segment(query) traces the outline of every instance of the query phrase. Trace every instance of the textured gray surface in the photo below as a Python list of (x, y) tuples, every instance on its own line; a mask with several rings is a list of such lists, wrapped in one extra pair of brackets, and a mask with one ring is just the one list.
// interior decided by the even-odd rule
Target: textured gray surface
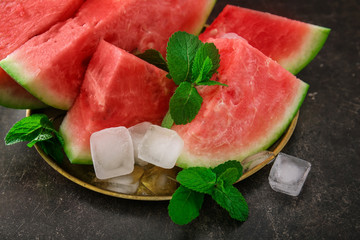
[[(298, 124), (292, 137), (283, 152), (312, 162), (312, 168), (302, 191), (298, 197), (292, 197), (275, 192), (270, 187), (267, 179), (270, 169), (269, 165), (245, 181), (236, 184), (247, 200), (250, 210), (250, 217), (244, 224), (231, 219), (228, 214), (215, 204), (210, 198), (206, 198), (199, 218), (186, 226), (178, 226), (172, 223), (167, 214), (167, 202), (148, 202), (125, 200), (102, 195), (83, 188), (64, 178), (44, 162), (34, 149), (28, 149), (24, 143), (5, 147), (2, 139), (0, 145), (0, 239), (206, 239), (360, 239), (360, 176), (360, 51), (360, 3), (356, 0), (329, 1), (319, 0), (290, 1), (286, 0), (276, 1), (255, 0), (249, 1), (218, 1), (210, 20), (214, 18), (227, 2), (255, 9), (266, 11), (291, 18), (332, 28), (329, 39), (319, 54), (298, 76), (310, 85), (309, 93), (301, 110)], [(25, 115), (24, 111), (7, 109), (0, 107), (0, 139), (4, 138), (6, 132), (14, 122)]]

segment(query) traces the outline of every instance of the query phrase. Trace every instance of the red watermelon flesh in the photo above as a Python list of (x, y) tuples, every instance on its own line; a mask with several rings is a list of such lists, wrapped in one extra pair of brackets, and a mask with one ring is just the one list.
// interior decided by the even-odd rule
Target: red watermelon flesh
[[(0, 25), (0, 60), (4, 58), (34, 36), (43, 33), (56, 23), (71, 17), (84, 1), (82, 0), (68, 0), (60, 1), (56, 0), (40, 1), (24, 0), (22, 1), (0, 1), (0, 14), (2, 21)], [(0, 68), (0, 105), (13, 108), (38, 108), (46, 106), (46, 105), (34, 97), (16, 82)]]
[(185, 144), (184, 149), (176, 164), (181, 167), (191, 167), (196, 166), (213, 167), (228, 160), (241, 160), (250, 155), (268, 148), (280, 137), (292, 120), (302, 103), (308, 89), (308, 85), (297, 78), (274, 61), (250, 45), (243, 39), (233, 39), (220, 38), (216, 39), (209, 39), (209, 42), (213, 42), (219, 50), (220, 56), (220, 67), (217, 74), (213, 76), (214, 80), (227, 84), (229, 86), (202, 86), (197, 88), (203, 99), (203, 104), (198, 114), (191, 123), (184, 125), (176, 125), (172, 127), (183, 139)]
[(0, 65), (17, 81), (31, 93), (47, 104), (56, 108), (67, 109), (71, 106), (79, 91), (89, 59), (94, 52), (101, 38), (115, 45), (128, 51), (143, 51), (149, 48), (154, 48), (164, 53), (168, 39), (174, 31), (182, 30), (191, 33), (199, 33), (214, 4), (214, 0), (201, 0), (197, 1), (183, 0), (169, 0), (165, 1), (151, 0), (146, 1), (138, 0), (87, 0), (82, 6), (75, 17), (52, 27), (48, 32), (33, 38), (1, 62)]
[(327, 39), (330, 29), (289, 19), (271, 14), (234, 6), (228, 4), (210, 26), (199, 36), (201, 40), (205, 41), (210, 38), (215, 38), (227, 33), (235, 33), (244, 38), (254, 47), (258, 49), (262, 52), (276, 61), (291, 73), (296, 74), (310, 62), (318, 53)]
[(175, 86), (171, 80), (166, 77), (166, 72), (138, 58), (131, 54), (104, 41), (101, 41), (89, 64), (80, 93), (74, 104), (68, 112), (60, 127), (60, 131), (65, 141), (65, 151), (69, 159), (72, 163), (85, 164), (91, 164), (90, 143), (90, 137), (92, 133), (106, 128), (122, 126), (129, 127), (138, 123), (146, 121), (160, 125), (162, 120), (168, 109), (168, 105), (170, 97), (173, 93)]

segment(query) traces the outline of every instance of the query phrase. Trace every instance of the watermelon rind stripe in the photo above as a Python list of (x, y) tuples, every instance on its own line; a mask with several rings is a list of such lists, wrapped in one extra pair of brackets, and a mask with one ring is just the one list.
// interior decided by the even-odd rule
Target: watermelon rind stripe
[(29, 99), (19, 99), (21, 98), (14, 99), (12, 95), (10, 93), (10, 95), (6, 92), (2, 91), (2, 89), (0, 89), (0, 105), (8, 108), (19, 109), (39, 109), (47, 107), (48, 106), (40, 101), (36, 101), (35, 98), (33, 101)]
[(199, 22), (197, 29), (195, 29), (193, 34), (195, 35), (199, 35), (203, 29), (204, 25), (206, 24), (207, 20), (211, 13), (217, 1), (218, 0), (211, 0), (213, 1), (208, 1), (209, 3), (208, 7), (204, 8), (205, 10), (203, 14), (203, 20), (200, 24)]
[[(8, 89), (4, 88), (0, 90), (0, 105), (4, 106), (5, 107), (17, 109), (39, 109), (47, 107), (47, 105), (36, 98), (31, 96), (30, 92), (29, 95), (22, 98), (22, 96), (17, 96), (19, 97), (15, 98), (14, 97)], [(17, 76), (20, 80), (22, 74), (18, 73), (15, 68), (12, 67), (11, 61), (5, 61), (5, 60), (0, 62), (0, 65), (2, 69), (6, 72), (10, 72), (11, 74), (7, 73), (10, 77), (15, 78), (12, 76)], [(5, 77), (5, 73), (1, 74), (0, 73), (0, 77)]]
[[(231, 159), (227, 160), (234, 160), (241, 161), (247, 157), (267, 149), (273, 145), (283, 134), (289, 126), (299, 110), (302, 104), (306, 97), (309, 86), (307, 83), (301, 81), (297, 93), (297, 97), (294, 98), (293, 105), (288, 106), (288, 111), (287, 116), (284, 117), (282, 122), (279, 122), (278, 127), (274, 126), (277, 130), (274, 132), (264, 140), (259, 140), (260, 142), (251, 149), (246, 152), (242, 152), (240, 156), (235, 156)], [(225, 161), (220, 159), (218, 160), (214, 159), (211, 161), (199, 159), (187, 152), (183, 152), (178, 159), (176, 163), (177, 166), (183, 168), (194, 167), (196, 162), (196, 166), (209, 167), (214, 167)]]
[(60, 133), (64, 139), (65, 144), (64, 147), (64, 151), (66, 154), (69, 160), (72, 164), (77, 164), (92, 165), (92, 161), (91, 156), (88, 151), (84, 151), (81, 146), (77, 145), (75, 141), (77, 137), (72, 134), (72, 131), (68, 131), (67, 129), (71, 129), (71, 125), (69, 122), (68, 118), (65, 117), (59, 129)]
[(311, 62), (320, 51), (325, 43), (331, 30), (331, 29), (315, 25), (311, 25), (311, 29), (301, 49), (297, 52), (302, 55), (296, 56), (290, 56), (286, 59), (282, 59), (279, 62), (282, 66), (290, 72), (295, 75), (298, 73), (306, 66)]
[(53, 92), (51, 92), (51, 89), (45, 89), (44, 85), (41, 85), (41, 83), (32, 83), (37, 80), (34, 72), (28, 71), (29, 67), (21, 61), (17, 59), (15, 52), (6, 57), (6, 58), (0, 61), (0, 67), (10, 76), (31, 94), (38, 99), (46, 104), (46, 99), (53, 99), (53, 101), (56, 101), (56, 108), (60, 109), (67, 110), (69, 103), (64, 99), (58, 98), (60, 97), (54, 98)]
[(25, 72), (18, 69), (24, 69), (19, 62), (15, 61), (11, 59), (11, 55), (10, 55), (4, 59), (0, 61), (0, 67), (10, 76), (25, 88), (26, 88), (26, 81), (25, 79), (29, 80), (31, 78), (29, 77), (27, 78), (28, 75), (23, 73)]

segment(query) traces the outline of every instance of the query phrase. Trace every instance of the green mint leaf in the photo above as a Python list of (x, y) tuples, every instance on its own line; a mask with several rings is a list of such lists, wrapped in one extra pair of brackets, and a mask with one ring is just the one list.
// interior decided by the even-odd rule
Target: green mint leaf
[(24, 118), (16, 123), (14, 125), (9, 131), (5, 138), (5, 142), (7, 145), (25, 141), (30, 142), (26, 145), (31, 148), (34, 144), (38, 143), (45, 153), (47, 154), (55, 160), (59, 162), (63, 159), (63, 155), (62, 148), (64, 144), (64, 141), (61, 135), (55, 129), (52, 122), (48, 118), (45, 114), (34, 114), (30, 116), (25, 118)]
[(215, 189), (211, 195), (214, 200), (222, 207), (228, 211), (231, 217), (240, 221), (245, 221), (248, 217), (249, 212), (248, 207), (246, 201), (240, 192), (232, 185), (225, 185), (224, 184), (223, 189), (219, 188), (215, 188)]
[(180, 85), (182, 82), (191, 80), (191, 75), (192, 63), (194, 58), (197, 51), (203, 44), (198, 38), (197, 36), (184, 32), (179, 31), (174, 33), (170, 38), (168, 42), (167, 49), (167, 55), (166, 57), (170, 74), (175, 84)]
[(187, 82), (182, 82), (179, 86), (175, 91), (174, 95), (171, 97), (169, 107), (170, 105), (170, 113), (172, 118), (176, 124), (185, 124), (191, 122), (195, 117), (200, 110), (203, 99), (199, 94), (196, 89), (191, 83)]
[(179, 183), (187, 188), (198, 192), (211, 194), (216, 183), (216, 175), (211, 169), (203, 167), (190, 167), (192, 168), (184, 169), (179, 172), (176, 178)]
[(53, 138), (52, 132), (46, 129), (42, 128), (41, 128), (37, 136), (31, 140), (32, 141), (28, 143), (27, 146), (31, 148), (32, 146), (38, 142), (45, 141), (50, 139)]
[[(204, 43), (198, 50), (196, 53), (192, 67), (192, 82), (195, 82), (208, 81), (217, 70), (219, 68), (220, 64), (220, 57), (219, 52), (215, 45), (212, 43)], [(211, 65), (209, 63), (210, 61)], [(209, 58), (210, 60), (207, 59)]]
[(62, 147), (64, 146), (64, 140), (62, 136), (60, 134), (55, 128), (53, 124), (49, 119), (48, 117), (41, 119), (41, 124), (43, 128), (47, 130), (52, 132), (54, 135), (55, 133), (55, 135)]
[(218, 178), (228, 169), (234, 168), (237, 169), (237, 173), (238, 174), (234, 175), (234, 180), (236, 177), (236, 181), (242, 176), (243, 172), (243, 168), (240, 162), (235, 160), (230, 160), (226, 162), (217, 166), (211, 170), (217, 175)]
[[(205, 81), (209, 79), (208, 75), (211, 70), (213, 65), (212, 64), (211, 59), (208, 57), (207, 56), (205, 60), (202, 65), (200, 71), (198, 74), (197, 78), (195, 79), (195, 83), (197, 84), (203, 81)], [(193, 66), (195, 66), (194, 64)]]
[(238, 179), (238, 174), (239, 172), (237, 168), (227, 168), (218, 178), (219, 181), (221, 179), (225, 185), (231, 185), (236, 182), (239, 178)]
[(58, 139), (57, 138), (53, 138), (46, 141), (37, 142), (37, 143), (39, 146), (44, 152), (45, 153), (55, 160), (56, 162), (61, 163), (63, 159), (64, 155), (62, 150), (62, 146)]
[(228, 87), (228, 86), (227, 84), (223, 84), (223, 83), (217, 81), (213, 81), (209, 80), (210, 81), (203, 81), (196, 84), (199, 85), (205, 85), (210, 86), (217, 85), (224, 86)]
[(180, 185), (180, 187), (176, 190), (171, 199), (168, 208), (168, 212), (170, 217), (174, 223), (181, 225), (187, 224), (197, 217), (199, 216), (199, 211), (201, 208), (204, 198), (204, 194), (193, 191), (185, 187)]
[(11, 129), (10, 129), (5, 138), (5, 142), (7, 146), (8, 145), (14, 144), (19, 142), (28, 141), (30, 142), (38, 136), (42, 131), (42, 123), (43, 119), (47, 119), (47, 116), (44, 114), (33, 114), (32, 116), (26, 117), (15, 123)]
[(167, 72), (169, 72), (167, 64), (160, 52), (154, 49), (149, 49), (144, 52), (139, 54), (136, 54), (136, 56), (151, 64), (152, 64), (161, 69)]
[(171, 116), (170, 112), (168, 111), (164, 118), (163, 118), (161, 126), (165, 128), (171, 129), (172, 125), (173, 127), (174, 121)]

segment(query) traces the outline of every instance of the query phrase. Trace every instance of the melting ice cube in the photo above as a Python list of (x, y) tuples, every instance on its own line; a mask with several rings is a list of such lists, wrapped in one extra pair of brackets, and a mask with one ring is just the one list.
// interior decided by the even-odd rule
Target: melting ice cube
[(301, 159), (282, 153), (279, 153), (271, 169), (269, 177), (269, 183), (273, 190), (287, 194), (293, 196), (298, 196), (306, 179), (311, 167), (310, 163)]
[(145, 134), (152, 124), (149, 122), (143, 122), (133, 126), (128, 129), (131, 136), (133, 142), (134, 154), (135, 159), (135, 163), (141, 166), (144, 166), (148, 164), (148, 163), (139, 159), (138, 154), (138, 149), (139, 145)]
[(131, 173), (134, 169), (134, 154), (132, 140), (128, 130), (124, 127), (117, 127), (115, 128), (109, 128), (93, 133), (90, 138), (91, 153), (96, 176), (100, 179), (104, 179), (111, 178)]
[(178, 184), (176, 180), (176, 176), (179, 170), (179, 169), (175, 168), (169, 169), (165, 169), (155, 166), (151, 168), (146, 170), (142, 178), (141, 179), (141, 183), (140, 188), (141, 186), (145, 187), (139, 192), (143, 195), (154, 195), (152, 194), (159, 195), (169, 195), (173, 194), (178, 187)]
[(144, 173), (144, 169), (138, 166), (135, 166), (133, 172), (129, 174), (117, 177), (104, 180), (94, 178), (94, 183), (98, 186), (116, 192), (128, 194), (134, 194), (137, 190), (139, 185), (139, 181), (142, 176)]
[(138, 157), (142, 160), (153, 164), (160, 167), (167, 169), (174, 168), (176, 161), (180, 154), (184, 145), (184, 143), (180, 136), (174, 131), (170, 129), (165, 128), (155, 125), (151, 125), (139, 145), (138, 152)]

